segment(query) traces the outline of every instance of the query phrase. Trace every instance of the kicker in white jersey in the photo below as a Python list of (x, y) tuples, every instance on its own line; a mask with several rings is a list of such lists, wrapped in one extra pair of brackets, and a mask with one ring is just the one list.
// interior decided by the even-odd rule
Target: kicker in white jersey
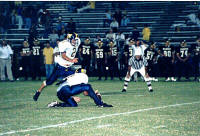
[[(65, 52), (67, 57), (71, 59), (74, 59), (78, 50), (79, 46), (81, 42), (79, 38), (75, 38), (76, 42), (76, 44), (74, 45), (71, 44), (69, 40), (64, 40), (60, 42), (59, 42), (58, 46), (60, 54), (61, 53)], [(57, 63), (62, 66), (67, 68), (68, 67), (69, 67), (75, 63), (71, 62), (70, 62), (62, 58), (61, 54), (57, 60), (58, 61)]]

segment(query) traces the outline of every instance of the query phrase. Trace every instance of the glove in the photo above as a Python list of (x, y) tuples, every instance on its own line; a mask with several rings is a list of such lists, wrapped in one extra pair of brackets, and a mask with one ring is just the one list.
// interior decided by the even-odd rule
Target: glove
[(36, 101), (37, 101), (38, 98), (40, 94), (41, 93), (37, 91), (33, 97), (33, 100)]

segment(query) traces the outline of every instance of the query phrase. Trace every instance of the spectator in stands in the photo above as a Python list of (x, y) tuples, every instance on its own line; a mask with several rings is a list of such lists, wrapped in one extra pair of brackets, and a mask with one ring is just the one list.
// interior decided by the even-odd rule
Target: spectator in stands
[(120, 9), (119, 9), (115, 11), (113, 18), (115, 18), (119, 25), (120, 27), (121, 25), (122, 13)]
[(94, 43), (97, 43), (99, 40), (102, 41), (104, 40), (99, 36), (101, 35), (97, 35), (95, 39), (94, 38)]
[(23, 23), (23, 19), (21, 15), (16, 13), (16, 22), (18, 26), (18, 29), (22, 29)]
[(12, 66), (12, 60), (13, 52), (10, 46), (10, 45), (7, 44), (5, 40), (3, 40), (1, 45), (0, 48), (0, 61), (1, 81), (5, 81), (6, 79), (5, 73), (5, 69), (6, 67), (6, 71), (9, 81), (13, 81), (13, 76), (11, 68)]
[(125, 35), (120, 31), (119, 31), (116, 36), (116, 39), (117, 47), (121, 49), (121, 47), (122, 49), (125, 42)]
[(110, 24), (112, 21), (112, 13), (108, 10), (107, 10), (105, 15), (106, 17), (107, 18), (103, 20), (103, 27), (107, 26), (107, 23), (109, 27), (110, 25)]
[(56, 29), (53, 29), (52, 34), (49, 35), (50, 42), (53, 48), (54, 46), (55, 48), (55, 45), (58, 38), (59, 40), (59, 37), (56, 31)]
[(18, 24), (18, 29), (21, 29), (23, 25), (23, 19), (22, 12), (22, 8), (20, 7), (18, 7), (16, 16), (16, 20)]
[(115, 18), (114, 18), (110, 25), (110, 27), (113, 31), (115, 34), (117, 32), (119, 27), (119, 23), (117, 22)]
[(63, 21), (62, 23), (62, 18), (60, 16), (58, 19), (58, 24), (56, 25), (56, 29), (59, 36), (60, 36), (62, 27), (64, 25), (65, 28), (66, 26), (66, 25)]
[(138, 38), (140, 35), (139, 31), (136, 26), (133, 28), (133, 29), (132, 33), (131, 38), (135, 40), (138, 40)]
[(58, 45), (60, 41), (61, 40), (57, 40), (56, 45), (53, 51), (54, 59), (54, 64), (56, 68), (56, 66), (59, 58), (60, 52), (58, 46)]
[(25, 19), (25, 28), (26, 28), (30, 29), (31, 27), (32, 22), (31, 21), (31, 15), (30, 10), (27, 6), (24, 10), (24, 14), (23, 12)]
[(112, 29), (110, 29), (109, 34), (108, 32), (106, 36), (107, 42), (111, 41), (115, 41), (116, 37), (115, 32), (114, 34)]
[(21, 49), (20, 54), (22, 59), (21, 60), (22, 69), (22, 73), (24, 77), (24, 80), (28, 80), (28, 77), (31, 72), (31, 57), (30, 59), (31, 53), (31, 47), (29, 45), (28, 41), (26, 40), (24, 41), (23, 42), (23, 47)]
[(59, 38), (60, 41), (64, 40), (66, 35), (65, 29), (62, 29), (61, 34)]
[(122, 27), (126, 27), (128, 24), (129, 22), (130, 24), (130, 19), (125, 15), (124, 15), (121, 21), (121, 25)]
[(76, 11), (76, 7), (74, 6), (73, 1), (67, 1), (67, 5), (68, 11), (74, 13)]
[(70, 22), (68, 22), (67, 29), (68, 32), (71, 33), (76, 32), (76, 23), (72, 21), (74, 20), (71, 18), (70, 17)]
[(43, 51), (44, 58), (44, 62), (46, 71), (46, 78), (48, 79), (52, 73), (54, 68), (54, 62), (53, 53), (53, 49), (54, 48), (50, 47), (50, 43), (48, 42), (47, 41), (46, 46)]
[(149, 29), (148, 24), (145, 24), (145, 25), (142, 32), (143, 36), (143, 40), (147, 42), (148, 42), (150, 38), (151, 32), (150, 27)]
[(95, 1), (89, 1), (87, 5), (81, 8), (77, 9), (78, 14), (79, 13), (84, 11), (85, 10), (91, 9), (95, 9)]
[(29, 31), (29, 36), (28, 40), (30, 44), (32, 44), (34, 40), (35, 39), (36, 39), (38, 35), (37, 26), (38, 25), (32, 25)]

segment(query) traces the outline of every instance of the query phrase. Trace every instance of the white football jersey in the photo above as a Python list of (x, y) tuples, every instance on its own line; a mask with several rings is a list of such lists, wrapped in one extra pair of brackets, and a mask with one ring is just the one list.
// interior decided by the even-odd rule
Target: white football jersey
[[(74, 39), (76, 40), (76, 44), (74, 47), (68, 40), (64, 40), (60, 42), (59, 42), (58, 46), (59, 50), (60, 53), (62, 53), (65, 52), (67, 57), (71, 59), (74, 59), (78, 50), (79, 46), (81, 42), (79, 38)], [(73, 63), (68, 61), (62, 58), (62, 55), (60, 54), (60, 55), (57, 61), (58, 61), (57, 63), (62, 66), (67, 68), (68, 67), (69, 67), (75, 63)]]
[(75, 73), (75, 74), (68, 76), (66, 81), (59, 86), (57, 90), (58, 91), (64, 86), (69, 85), (67, 86), (72, 86), (82, 84), (82, 83), (87, 84), (88, 82), (88, 76), (84, 73)]
[(144, 51), (147, 49), (148, 45), (140, 45), (139, 47), (135, 45), (130, 46), (133, 48), (133, 57), (137, 51), (137, 55), (139, 52), (139, 54), (144, 55)]

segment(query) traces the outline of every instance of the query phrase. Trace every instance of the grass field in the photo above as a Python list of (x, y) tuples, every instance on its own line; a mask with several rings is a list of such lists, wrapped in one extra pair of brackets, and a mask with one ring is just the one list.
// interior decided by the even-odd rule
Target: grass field
[(56, 91), (57, 86), (53, 85), (46, 88), (40, 96), (37, 102), (32, 101), (32, 97), (34, 93), (34, 89), (37, 89), (41, 82), (37, 81), (34, 82), (30, 81), (23, 82), (23, 81), (0, 83), (0, 135), (25, 136), (200, 136), (200, 83), (196, 82), (153, 82), (152, 85), (154, 89), (153, 93), (148, 93), (146, 84), (143, 82), (130, 82), (126, 93), (122, 93), (123, 81), (113, 80), (115, 81), (97, 81), (92, 79), (91, 83), (93, 88), (97, 89), (102, 93), (102, 97), (105, 102), (114, 106), (113, 108), (100, 108), (96, 107), (92, 100), (88, 97), (80, 95), (81, 101), (78, 108), (47, 108), (47, 104), (52, 101), (57, 100)]

